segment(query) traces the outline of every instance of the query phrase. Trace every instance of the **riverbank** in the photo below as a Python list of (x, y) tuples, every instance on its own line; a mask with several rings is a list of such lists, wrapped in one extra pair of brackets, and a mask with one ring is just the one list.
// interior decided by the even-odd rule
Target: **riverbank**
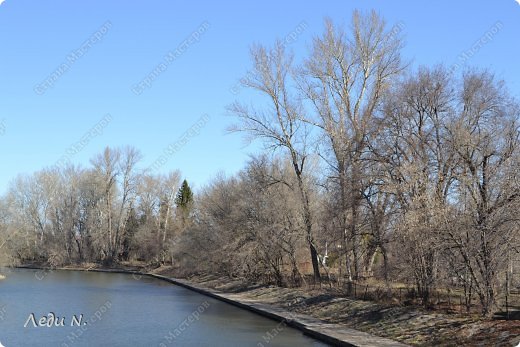
[[(520, 340), (520, 321), (485, 320), (479, 317), (428, 311), (415, 307), (379, 304), (374, 302), (345, 298), (337, 290), (329, 288), (285, 288), (248, 284), (241, 280), (210, 276), (196, 276), (181, 280), (174, 269), (167, 267), (148, 269), (143, 266), (118, 266), (117, 268), (105, 269), (93, 264), (87, 264), (83, 266), (65, 267), (65, 269), (76, 270), (134, 273), (137, 279), (142, 275), (148, 275), (174, 283), (280, 321), (320, 340), (334, 344), (366, 346), (399, 345), (396, 341), (409, 345), (432, 346), (489, 346), (516, 346)], [(379, 340), (376, 336), (384, 337)]]

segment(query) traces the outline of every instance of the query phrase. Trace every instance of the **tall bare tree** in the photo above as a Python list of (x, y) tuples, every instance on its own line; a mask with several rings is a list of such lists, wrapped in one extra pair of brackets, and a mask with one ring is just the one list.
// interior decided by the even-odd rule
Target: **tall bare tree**
[(136, 148), (128, 146), (123, 149), (121, 155), (120, 160), (118, 164), (119, 168), (118, 170), (121, 174), (121, 178), (120, 187), (121, 195), (119, 200), (118, 219), (115, 230), (114, 241), (114, 246), (112, 250), (111, 259), (115, 258), (119, 259), (122, 251), (122, 247), (125, 236), (126, 225), (131, 207), (133, 206), (136, 198), (138, 181), (140, 176), (137, 170), (137, 165), (142, 159), (142, 154)]
[(460, 204), (453, 222), (458, 228), (449, 230), (450, 243), (460, 256), (482, 305), (482, 313), (487, 316), (493, 312), (496, 301), (499, 272), (507, 266), (507, 254), (518, 242), (518, 208), (520, 200), (520, 177), (518, 171), (520, 155), (520, 143), (519, 128), (520, 105), (509, 94), (502, 83), (489, 72), (469, 71), (463, 77), (461, 89), (459, 95), (461, 108), (457, 120), (452, 129), (453, 145), (461, 163), (458, 173), (456, 195)]
[(454, 118), (453, 92), (450, 73), (444, 68), (440, 66), (432, 69), (420, 68), (418, 72), (405, 80), (385, 102), (380, 135), (372, 146), (372, 153), (384, 169), (384, 188), (395, 197), (400, 209), (400, 238), (407, 250), (402, 259), (410, 270), (425, 305), (428, 304), (431, 291), (434, 287), (437, 274), (437, 264), (441, 247), (438, 237), (440, 224), (447, 209), (450, 190), (453, 186), (457, 164), (455, 153), (452, 149), (449, 136), (449, 127)]
[(261, 109), (247, 106), (237, 102), (230, 107), (230, 111), (239, 118), (239, 124), (230, 128), (229, 131), (246, 131), (252, 139), (257, 138), (264, 140), (267, 147), (273, 149), (283, 148), (290, 158), (297, 181), (297, 189), (300, 195), (304, 221), (306, 228), (306, 238), (309, 248), (315, 281), (321, 280), (318, 258), (318, 253), (313, 233), (313, 217), (308, 189), (305, 182), (306, 161), (309, 155), (308, 146), (309, 130), (303, 121), (302, 106), (290, 90), (291, 82), (292, 56), (287, 54), (282, 43), (278, 41), (272, 49), (267, 49), (261, 46), (254, 47), (251, 52), (255, 72), (241, 81), (245, 86), (263, 94), (268, 100), (268, 107)]
[[(130, 206), (135, 198), (136, 171), (136, 165), (141, 159), (141, 154), (135, 148), (129, 147), (124, 148), (123, 151), (107, 147), (102, 154), (96, 156), (91, 161), (97, 174), (104, 191), (103, 199), (105, 207), (102, 211), (106, 225), (106, 242), (102, 252), (105, 259), (109, 262), (116, 260), (121, 250), (123, 239), (127, 214)], [(116, 199), (119, 191), (120, 193), (120, 199)], [(118, 181), (119, 176), (121, 181)]]
[(356, 10), (352, 17), (351, 29), (347, 32), (337, 27), (329, 19), (325, 23), (325, 33), (320, 37), (315, 38), (311, 54), (300, 73), (299, 83), (302, 93), (314, 108), (314, 116), (307, 115), (306, 121), (318, 127), (324, 134), (331, 158), (327, 159), (340, 191), (341, 206), (340, 217), (347, 262), (347, 271), (349, 279), (358, 278), (362, 275), (361, 265), (363, 261), (362, 239), (358, 228), (360, 221), (360, 212), (363, 196), (362, 192), (363, 158), (367, 148), (367, 137), (376, 111), (391, 84), (391, 80), (400, 74), (403, 69), (400, 54), (402, 43), (398, 30), (391, 30), (386, 27), (385, 21), (374, 12), (364, 15)]

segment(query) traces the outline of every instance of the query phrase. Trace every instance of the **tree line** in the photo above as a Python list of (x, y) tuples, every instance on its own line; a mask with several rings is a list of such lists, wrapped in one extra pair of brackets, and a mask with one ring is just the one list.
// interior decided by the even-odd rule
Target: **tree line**
[(97, 262), (109, 265), (119, 261), (136, 260), (159, 263), (171, 258), (171, 241), (175, 232), (180, 232), (189, 225), (187, 215), (193, 204), (193, 195), (186, 179), (180, 185), (180, 174), (177, 170), (165, 175), (153, 174), (137, 167), (143, 156), (134, 147), (108, 148), (90, 160), (90, 167), (85, 168), (72, 164), (45, 169), (28, 176), (19, 176), (12, 182), (8, 191), (1, 200), (0, 209), (4, 257), (11, 257), (11, 261), (45, 263), (55, 266), (72, 263)]
[(441, 65), (412, 68), (401, 57), (403, 41), (399, 31), (389, 27), (378, 14), (354, 12), (348, 30), (327, 19), (323, 34), (314, 38), (308, 55), (295, 58), (280, 41), (271, 47), (255, 46), (251, 49), (253, 71), (240, 82), (259, 96), (254, 102), (243, 98), (228, 107), (236, 122), (228, 131), (244, 133), (247, 140), (261, 140), (266, 149), (252, 157), (239, 173), (229, 177), (219, 174), (194, 197), (186, 182), (179, 192), (180, 172), (157, 176), (137, 169), (141, 154), (134, 148), (109, 149), (91, 160), (91, 168), (69, 167), (43, 171), (14, 181), (0, 208), (3, 241), (18, 261), (39, 259), (49, 262), (113, 262), (132, 260), (171, 264), (187, 274), (215, 273), (281, 285), (298, 285), (337, 278), (349, 282), (375, 278), (386, 282), (399, 281), (413, 284), (426, 305), (434, 289), (446, 286), (461, 287), (468, 301), (476, 294), (486, 316), (494, 311), (512, 260), (519, 255), (519, 126), (520, 104), (490, 70), (470, 69), (460, 72)]

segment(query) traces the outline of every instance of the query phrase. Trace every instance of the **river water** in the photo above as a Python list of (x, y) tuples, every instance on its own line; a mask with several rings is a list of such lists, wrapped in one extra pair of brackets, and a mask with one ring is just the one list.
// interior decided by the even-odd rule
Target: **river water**
[(321, 346), (325, 345), (279, 323), (164, 281), (147, 277), (139, 277), (123, 274), (73, 271), (51, 271), (19, 269), (8, 271), (7, 278), (0, 281), (0, 344), (6, 347), (31, 346), (232, 346)]

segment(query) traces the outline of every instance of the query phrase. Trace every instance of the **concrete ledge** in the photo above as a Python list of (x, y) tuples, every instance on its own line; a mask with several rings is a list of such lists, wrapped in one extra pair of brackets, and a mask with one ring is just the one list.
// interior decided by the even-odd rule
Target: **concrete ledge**
[[(120, 273), (151, 277), (177, 285), (201, 294), (249, 311), (279, 322), (283, 322), (288, 326), (301, 331), (306, 335), (326, 343), (337, 346), (382, 347), (405, 347), (406, 345), (387, 338), (383, 338), (337, 324), (325, 322), (310, 316), (291, 312), (274, 306), (240, 298), (238, 294), (233, 294), (223, 293), (191, 283), (185, 280), (172, 278), (160, 275), (149, 273), (144, 273), (137, 271), (117, 269), (105, 269), (57, 268), (52, 270), (86, 271), (112, 273)], [(20, 268), (39, 269), (50, 270), (52, 269), (29, 266), (20, 266)]]

